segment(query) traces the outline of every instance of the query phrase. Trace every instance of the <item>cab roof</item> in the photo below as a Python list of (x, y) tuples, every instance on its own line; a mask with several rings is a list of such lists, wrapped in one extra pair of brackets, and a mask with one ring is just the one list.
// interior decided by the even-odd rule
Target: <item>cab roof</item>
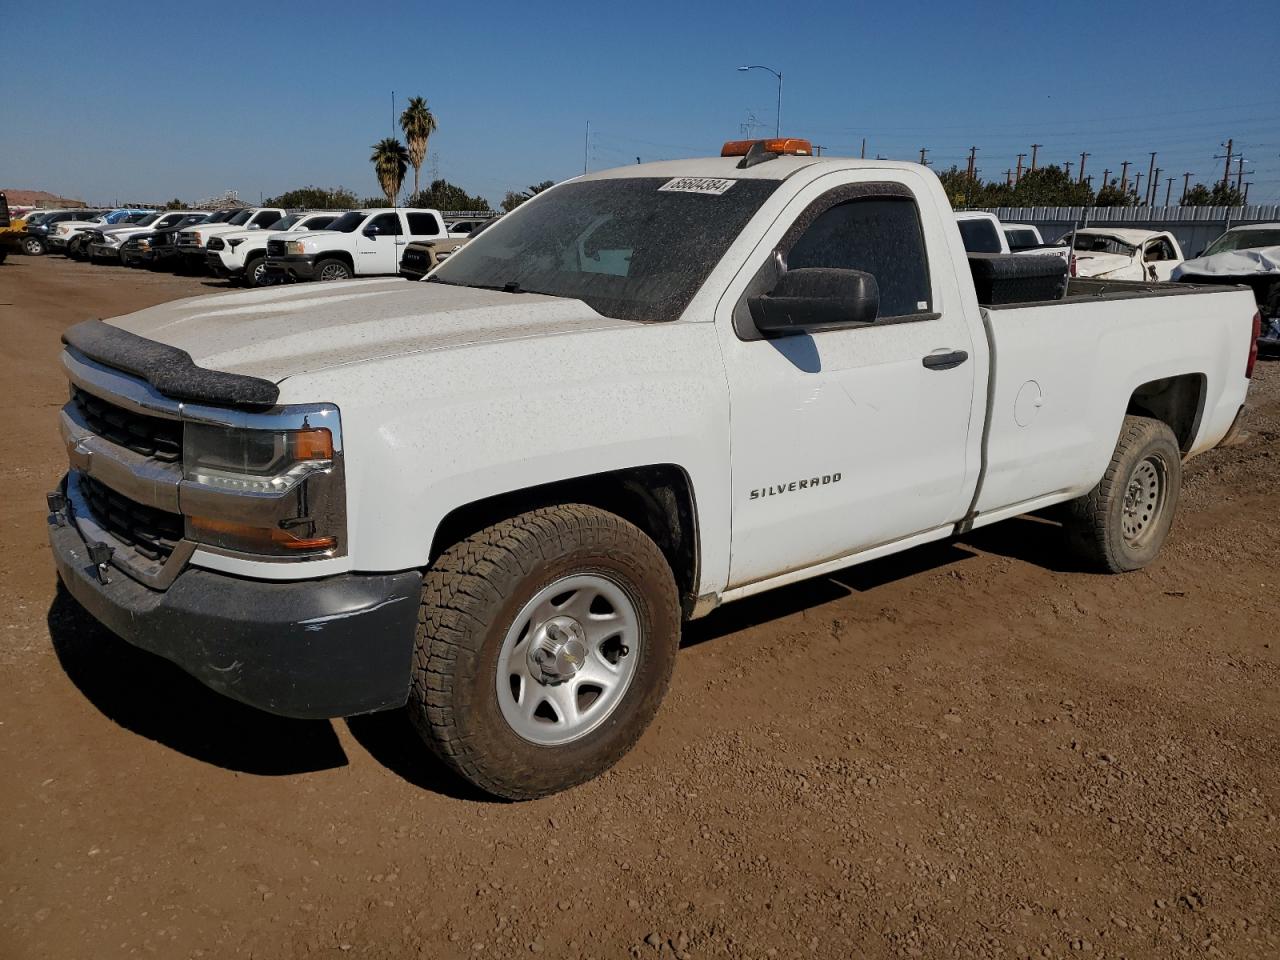
[(920, 170), (919, 165), (909, 162), (836, 157), (821, 157), (785, 155), (744, 168), (739, 167), (740, 157), (715, 157), (662, 161), (612, 168), (575, 178), (578, 182), (611, 179), (656, 177), (665, 178), (691, 177), (738, 179), (784, 180), (803, 170), (819, 166), (832, 170), (859, 169), (883, 169)]

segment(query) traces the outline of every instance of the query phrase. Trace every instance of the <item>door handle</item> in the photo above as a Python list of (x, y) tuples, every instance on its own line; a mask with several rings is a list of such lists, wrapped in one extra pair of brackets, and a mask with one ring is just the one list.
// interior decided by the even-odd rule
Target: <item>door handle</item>
[(961, 350), (928, 354), (922, 358), (923, 366), (933, 370), (948, 370), (963, 364), (968, 358), (968, 352)]

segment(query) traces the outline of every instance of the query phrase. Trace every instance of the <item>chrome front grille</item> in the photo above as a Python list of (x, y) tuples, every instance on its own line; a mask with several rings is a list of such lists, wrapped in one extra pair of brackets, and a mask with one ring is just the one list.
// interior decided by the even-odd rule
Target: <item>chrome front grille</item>
[(175, 242), (178, 247), (195, 248), (200, 248), (200, 242), (198, 234), (194, 232), (182, 231), (177, 234)]
[(183, 520), (181, 515), (160, 510), (137, 503), (83, 473), (78, 477), (79, 491), (93, 519), (117, 540), (149, 560), (162, 563), (169, 558), (183, 536)]
[(71, 389), (73, 404), (92, 431), (107, 440), (134, 452), (167, 464), (180, 462), (182, 452), (182, 425), (180, 421), (150, 416), (117, 406), (73, 385)]
[(222, 250), (226, 247), (224, 240), (220, 237), (212, 237), (206, 246), (206, 249), (211, 251)]
[(271, 239), (267, 241), (266, 250), (268, 256), (284, 256), (287, 250), (286, 241)]

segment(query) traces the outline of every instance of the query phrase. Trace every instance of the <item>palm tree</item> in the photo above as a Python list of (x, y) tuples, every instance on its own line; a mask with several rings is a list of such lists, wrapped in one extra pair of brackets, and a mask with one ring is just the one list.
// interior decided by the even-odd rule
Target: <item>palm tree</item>
[(414, 195), (418, 195), (420, 169), (426, 157), (429, 137), (437, 128), (437, 122), (423, 97), (412, 97), (400, 117), (400, 125), (405, 136), (408, 149), (409, 159), (414, 169)]
[(388, 137), (373, 146), (373, 152), (370, 158), (375, 167), (375, 172), (388, 201), (388, 206), (394, 206), (396, 198), (400, 191), (409, 162), (409, 154), (405, 147), (398, 139)]

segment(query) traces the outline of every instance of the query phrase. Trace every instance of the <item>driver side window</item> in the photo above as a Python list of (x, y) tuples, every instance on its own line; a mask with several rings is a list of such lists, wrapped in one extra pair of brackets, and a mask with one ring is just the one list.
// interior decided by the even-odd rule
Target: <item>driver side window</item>
[(368, 228), (380, 236), (397, 236), (401, 233), (399, 217), (391, 213), (386, 213), (377, 216), (370, 223)]
[(879, 319), (909, 319), (931, 315), (932, 301), (927, 260), (918, 208), (912, 199), (902, 196), (872, 196), (852, 199), (835, 205), (817, 215), (784, 255), (787, 270), (815, 267), (837, 268), (862, 271), (875, 277), (879, 290)]

